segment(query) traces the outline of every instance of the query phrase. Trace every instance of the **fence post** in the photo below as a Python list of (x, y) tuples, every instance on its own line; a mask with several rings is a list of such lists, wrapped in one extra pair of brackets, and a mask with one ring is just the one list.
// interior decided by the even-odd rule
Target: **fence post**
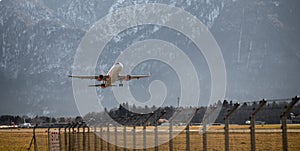
[(179, 112), (181, 112), (181, 110), (177, 110), (177, 112), (176, 110), (174, 114), (169, 120), (169, 151), (173, 151), (173, 122), (174, 118), (178, 115)]
[(203, 151), (207, 151), (207, 141), (206, 128), (207, 124), (206, 126), (207, 123), (205, 123), (207, 122), (203, 123), (203, 135), (202, 133), (203, 141)]
[(114, 133), (115, 139), (115, 151), (119, 150), (118, 149), (118, 144), (117, 137), (118, 133), (117, 135), (117, 127), (118, 129), (117, 124), (116, 122), (115, 127)]
[(250, 118), (251, 120), (250, 125), (251, 123), (250, 127), (251, 133), (251, 151), (255, 151), (256, 149), (255, 134), (255, 116), (259, 111), (266, 103), (267, 102), (264, 98), (261, 102), (260, 100), (260, 103), (257, 109), (254, 108), (254, 112), (252, 113)]
[(155, 132), (155, 151), (158, 151), (158, 124), (159, 123), (155, 122), (155, 130), (154, 128)]
[(127, 140), (127, 135), (126, 126), (129, 121), (134, 117), (133, 114), (124, 122), (123, 134), (124, 140), (124, 151), (126, 151), (126, 146), (127, 148), (126, 144), (127, 146), (127, 142), (126, 138)]
[(68, 125), (67, 124), (64, 128), (64, 150), (67, 150), (67, 133), (66, 135)]
[(94, 150), (97, 151), (97, 145), (98, 147), (97, 140), (97, 128), (95, 124), (93, 128), (94, 128)]
[[(76, 128), (77, 126), (77, 134), (75, 131), (74, 135), (75, 134), (76, 137), (77, 135), (77, 146), (79, 151), (80, 149), (80, 128), (81, 124), (80, 126), (78, 122)], [(84, 144), (84, 142), (81, 143)], [(83, 145), (82, 144), (82, 146), (83, 146)]]
[(73, 137), (74, 139), (73, 135), (74, 127), (73, 129), (74, 124), (73, 122), (69, 128), (69, 151), (73, 149), (74, 145), (73, 147), (73, 140), (74, 142)]
[(162, 116), (166, 114), (166, 112), (164, 109), (161, 113), (161, 115), (157, 117), (159, 118), (155, 119), (155, 151), (158, 151), (158, 121)]
[(137, 126), (133, 125), (133, 151), (136, 151), (136, 127)]
[(288, 143), (287, 128), (287, 116), (290, 111), (299, 100), (299, 96), (295, 96), (297, 97), (292, 98), (292, 102), (290, 102), (290, 103), (286, 108), (286, 109), (281, 116), (281, 121), (282, 137), (283, 151), (288, 151)]
[(199, 108), (196, 108), (193, 114), (192, 113), (188, 120), (186, 127), (186, 151), (190, 151), (190, 122), (196, 113), (198, 112)]
[(75, 123), (72, 129), (73, 133), (72, 131), (72, 139), (73, 137), (72, 144), (72, 149), (75, 150), (76, 141), (77, 133), (76, 135), (76, 130), (75, 129), (78, 125), (77, 126), (78, 122), (77, 124)]
[(151, 112), (145, 121), (142, 123), (143, 127), (143, 150), (146, 151), (147, 150), (146, 137), (146, 127), (147, 123), (154, 114), (154, 112)]
[(230, 117), (233, 113), (240, 105), (241, 104), (237, 103), (233, 105), (235, 106), (230, 110), (229, 109), (229, 113), (225, 116), (225, 125), (224, 129), (225, 133), (225, 151), (229, 151), (229, 121)]
[[(203, 147), (203, 151), (207, 151), (207, 132), (206, 134), (207, 124), (208, 122), (206, 121), (210, 121), (208, 119), (211, 113), (211, 112), (215, 111), (213, 110), (208, 113), (206, 114), (205, 112), (202, 123), (203, 125), (202, 129), (202, 133), (203, 141), (202, 139)], [(209, 108), (208, 106), (207, 111)]]
[(143, 116), (145, 114), (139, 114), (137, 119), (133, 122), (133, 150), (136, 151), (136, 125), (139, 120), (140, 122), (140, 120)]
[(107, 151), (110, 151), (110, 142), (109, 144), (110, 136), (110, 125), (108, 122), (107, 127)]
[[(77, 133), (74, 134), (77, 136), (77, 145), (79, 151), (80, 149), (80, 126), (82, 125), (77, 124)], [(85, 143), (83, 142), (82, 142), (83, 144)]]
[(125, 117), (121, 117), (116, 121), (115, 122), (114, 136), (115, 142), (115, 151), (119, 150), (118, 149), (118, 125), (124, 118)]
[(211, 114), (215, 112), (217, 110), (221, 109), (222, 106), (209, 106), (209, 108), (208, 106), (204, 115), (202, 123), (203, 125), (202, 129), (203, 133), (202, 136), (203, 134), (203, 151), (207, 151), (207, 131), (206, 133), (207, 128), (207, 124), (211, 122), (210, 120)]
[(88, 151), (90, 151), (90, 126), (89, 128), (86, 124), (85, 126), (87, 127), (88, 131)]
[(123, 141), (124, 151), (126, 151), (126, 146), (127, 148), (126, 143), (127, 145), (127, 139), (126, 141), (127, 136), (126, 133), (127, 135), (126, 125), (124, 125), (123, 130)]
[[(86, 149), (86, 136), (85, 127), (86, 129), (85, 125), (82, 125), (82, 138), (83, 146), (82, 144), (83, 148), (84, 149), (81, 149), (85, 151)], [(79, 142), (78, 141), (78, 143), (79, 143)]]
[(68, 129), (69, 134), (68, 132), (69, 141), (68, 150), (70, 151), (71, 149), (71, 144), (72, 146), (71, 141), (72, 143), (71, 137), (72, 139), (71, 134), (71, 127), (74, 125), (71, 124)]
[(48, 138), (48, 151), (50, 151), (51, 147), (50, 145), (51, 143), (50, 139), (51, 141), (50, 136), (50, 128), (49, 126), (47, 130)]
[(173, 122), (171, 121), (169, 121), (169, 151), (173, 151), (173, 133), (172, 135), (173, 131)]
[(64, 132), (64, 139), (65, 143), (64, 141), (65, 146), (64, 150), (67, 150), (67, 142), (68, 144), (67, 139), (68, 141), (67, 136), (67, 129), (70, 125), (69, 123), (66, 127), (65, 125)]
[(190, 124), (188, 122), (185, 129), (186, 129), (186, 151), (190, 151), (190, 133), (189, 132), (190, 128)]
[[(69, 144), (70, 142), (69, 146), (69, 150), (74, 150), (75, 148), (74, 149), (75, 145), (75, 137), (74, 132), (75, 134), (74, 128), (76, 127), (76, 123), (73, 123), (69, 129), (69, 133), (70, 131), (69, 136), (69, 140), (70, 138)], [(72, 130), (72, 134), (71, 132)]]
[(35, 151), (39, 150), (37, 148), (36, 133), (36, 130), (35, 132), (37, 125), (38, 124), (36, 124), (33, 129), (33, 135), (34, 147), (34, 151)]
[(190, 122), (191, 120), (199, 109), (197, 107), (193, 114), (192, 113), (188, 120), (188, 122), (185, 129), (186, 131), (186, 151), (190, 151)]
[(58, 136), (59, 134), (59, 150), (62, 150), (62, 145), (61, 140), (62, 142), (61, 137), (61, 125), (58, 130), (59, 131)]
[(29, 151), (31, 150), (32, 143), (34, 143), (34, 151), (36, 151), (36, 145), (35, 132), (35, 125), (33, 128), (33, 136), (30, 143), (28, 148), (26, 149)]
[(101, 123), (100, 128), (100, 150), (102, 151), (104, 149), (103, 146), (103, 138), (102, 140), (103, 136), (103, 126)]

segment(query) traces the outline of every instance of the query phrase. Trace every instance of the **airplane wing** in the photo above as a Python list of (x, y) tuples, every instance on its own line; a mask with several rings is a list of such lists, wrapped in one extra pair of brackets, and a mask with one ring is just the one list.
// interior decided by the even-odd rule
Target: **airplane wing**
[[(102, 87), (104, 86), (100, 84), (95, 84), (97, 85), (89, 85), (89, 87)], [(105, 87), (105, 88), (108, 87), (113, 87), (118, 85), (107, 85), (103, 87)]]
[(99, 77), (97, 76), (77, 76), (69, 75), (68, 77), (74, 78), (87, 79), (96, 79)]
[(150, 77), (150, 75), (127, 75), (123, 76), (118, 76), (119, 81), (120, 80), (123, 80), (128, 81), (133, 79), (137, 79)]
[(91, 76), (80, 76), (74, 75), (76, 76), (72, 75), (67, 76), (72, 78), (87, 79), (96, 79), (100, 81), (103, 79), (109, 78), (108, 77), (107, 75), (101, 75), (97, 76), (99, 75)]
[(89, 85), (89, 87), (101, 87), (101, 84), (97, 84), (95, 85)]

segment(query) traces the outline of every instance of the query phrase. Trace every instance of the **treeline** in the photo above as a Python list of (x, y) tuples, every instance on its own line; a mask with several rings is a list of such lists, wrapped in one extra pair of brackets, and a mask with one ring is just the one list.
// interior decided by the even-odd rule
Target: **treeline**
[[(191, 116), (191, 123), (201, 123), (208, 107), (199, 107), (195, 115), (190, 111), (195, 111), (195, 107), (175, 107), (171, 106), (163, 107), (158, 107), (154, 106), (150, 107), (147, 106), (143, 107), (137, 107), (134, 105), (129, 105), (128, 103), (124, 103), (119, 105), (119, 107), (111, 109), (109, 111), (105, 108), (104, 112), (94, 112), (86, 114), (84, 117), (79, 116), (75, 117), (60, 117), (36, 116), (34, 117), (22, 116), (4, 115), (0, 116), (0, 125), (18, 125), (24, 123), (30, 123), (33, 125), (40, 125), (52, 123), (53, 124), (63, 124), (83, 122), (83, 121), (91, 125), (110, 124), (116, 122), (123, 125), (132, 125), (136, 121), (135, 125), (142, 125), (142, 122), (149, 118), (147, 125), (154, 125), (159, 117), (163, 122), (168, 122), (169, 119), (175, 116), (179, 112), (185, 112), (188, 114), (182, 119), (186, 120)], [(274, 102), (269, 102), (260, 110), (256, 116), (256, 121), (263, 121), (268, 124), (275, 124), (280, 123), (280, 117), (288, 105), (289, 102)], [(245, 124), (245, 121), (249, 120), (252, 112), (259, 106), (259, 102), (252, 102), (250, 103), (246, 103), (240, 104), (239, 108), (233, 113), (230, 119), (230, 124)], [(227, 113), (234, 107), (234, 103), (231, 101), (227, 102), (226, 100), (222, 102), (220, 101), (211, 106), (218, 106), (221, 108), (219, 113), (216, 118), (215, 123), (224, 123), (224, 119)], [(300, 123), (300, 102), (293, 107), (288, 117), (290, 123)], [(178, 124), (182, 121), (173, 121)], [(142, 113), (148, 113), (146, 114), (140, 114)], [(140, 119), (137, 121), (138, 117)]]
[(75, 122), (80, 121), (82, 121), (82, 119), (80, 116), (74, 117), (61, 117), (55, 118), (57, 117), (40, 116), (36, 116), (32, 118), (33, 117), (23, 116), (5, 115), (1, 115), (0, 118), (0, 125), (19, 125), (25, 123), (30, 123), (33, 125), (40, 125), (52, 123), (56, 123), (63, 124)]
[[(289, 104), (289, 102), (281, 101), (277, 102), (273, 101), (269, 102), (267, 102), (267, 104), (263, 106), (261, 110), (256, 114), (256, 121), (263, 121), (268, 124), (279, 124), (281, 119), (281, 116)], [(245, 121), (250, 120), (250, 117), (254, 110), (258, 108), (259, 104), (259, 102), (254, 102), (250, 103), (246, 103), (240, 104), (239, 108), (233, 113), (230, 119), (230, 123), (237, 124), (245, 124)], [(224, 118), (228, 112), (228, 111), (232, 109), (234, 105), (231, 100), (230, 102), (224, 101), (223, 104), (222, 109), (216, 121), (220, 123), (224, 123)], [(288, 117), (287, 117), (290, 123), (295, 122), (293, 123), (298, 123), (300, 122), (298, 118), (299, 118), (300, 112), (300, 105), (299, 103), (294, 106), (290, 112)], [(298, 116), (297, 118), (295, 117)]]
[[(173, 117), (171, 116), (175, 116), (176, 112), (182, 112), (190, 111), (195, 109), (195, 107), (175, 107), (170, 106), (158, 108), (154, 106), (150, 107), (146, 106), (142, 108), (143, 107), (137, 107), (134, 105), (131, 106), (127, 103), (123, 103), (117, 108), (112, 109), (108, 112), (105, 108), (105, 112), (95, 113), (89, 113), (83, 117), (84, 121), (85, 121), (92, 125), (102, 124), (116, 122), (123, 125), (132, 125), (139, 117), (139, 121), (135, 125), (142, 125), (142, 122), (146, 120), (150, 116), (149, 112), (154, 111), (152, 116), (147, 124), (148, 125), (154, 125), (157, 119), (160, 115), (164, 113), (164, 115), (160, 118), (168, 120)], [(268, 124), (276, 124), (280, 123), (280, 117), (290, 102), (274, 102), (269, 102), (260, 110), (256, 116), (256, 121), (262, 121)], [(252, 102), (250, 103), (246, 103), (240, 104), (239, 108), (233, 113), (230, 119), (230, 124), (245, 124), (246, 121), (249, 120), (252, 113), (259, 105), (259, 102)], [(221, 108), (219, 113), (214, 123), (224, 123), (224, 119), (230, 110), (234, 107), (234, 103), (231, 101), (227, 102), (226, 100), (222, 102), (220, 101), (211, 106), (218, 106)], [(288, 117), (289, 123), (300, 123), (300, 106), (299, 102), (291, 111)], [(193, 123), (201, 123), (208, 107), (199, 107), (197, 113), (192, 115), (187, 115), (186, 118), (193, 116), (190, 122)], [(142, 115), (139, 113), (148, 113)], [(139, 116), (143, 116), (140, 119)], [(175, 123), (180, 121), (174, 121)]]

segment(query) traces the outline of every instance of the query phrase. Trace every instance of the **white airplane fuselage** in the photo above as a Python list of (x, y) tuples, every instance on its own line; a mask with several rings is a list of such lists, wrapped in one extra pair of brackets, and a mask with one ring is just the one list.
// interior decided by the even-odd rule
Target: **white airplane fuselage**
[(119, 74), (123, 68), (123, 65), (121, 63), (117, 63), (113, 65), (107, 74), (108, 76), (109, 74), (109, 80), (104, 84), (107, 86), (111, 85), (115, 82), (119, 80), (118, 79)]

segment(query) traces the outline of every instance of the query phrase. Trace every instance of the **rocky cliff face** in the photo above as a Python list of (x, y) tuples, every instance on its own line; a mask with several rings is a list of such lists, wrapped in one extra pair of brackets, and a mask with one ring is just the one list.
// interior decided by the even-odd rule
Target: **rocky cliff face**
[[(279, 0), (256, 1), (236, 0), (220, 0), (162, 1), (158, 0), (152, 1), (115, 1), (105, 0), (101, 1), (95, 0), (67, 0), (63, 1), (57, 0), (50, 1), (46, 0), (0, 0), (0, 79), (1, 83), (0, 88), (1, 103), (0, 114), (25, 114), (34, 115), (39, 114), (55, 116), (64, 115), (74, 115), (78, 113), (76, 109), (72, 93), (71, 81), (65, 76), (71, 72), (74, 55), (79, 44), (86, 31), (98, 20), (104, 16), (124, 6), (154, 2), (167, 4), (181, 8), (198, 17), (211, 31), (220, 46), (225, 60), (228, 77), (227, 98), (241, 100), (265, 98), (289, 97), (300, 93), (298, 76), (300, 78), (299, 65), (300, 67), (299, 20), (297, 16), (300, 12), (297, 8), (300, 2), (296, 0), (289, 1)], [(193, 51), (197, 51), (193, 44), (175, 32), (163, 27), (153, 26), (143, 26), (120, 34), (123, 40), (112, 42), (104, 52), (107, 59), (98, 60), (106, 72), (114, 61), (115, 57), (131, 43), (149, 38), (158, 38), (169, 41), (186, 51), (197, 66), (204, 100), (209, 97), (210, 90), (210, 74), (205, 61), (196, 62), (202, 54), (193, 55)], [(170, 68), (157, 62), (141, 65), (135, 73), (148, 69), (154, 75), (154, 79), (160, 79), (166, 82), (170, 92), (165, 105), (174, 105), (179, 91), (178, 84), (174, 84), (175, 74)], [(140, 88), (144, 89), (148, 86), (142, 82), (136, 88), (132, 88), (138, 98), (149, 97), (148, 92), (140, 92)], [(105, 101), (113, 98), (109, 92), (102, 92), (107, 93), (103, 99), (105, 106), (112, 107), (116, 105)], [(163, 75), (158, 74), (168, 69)], [(172, 77), (171, 80), (165, 77)]]

